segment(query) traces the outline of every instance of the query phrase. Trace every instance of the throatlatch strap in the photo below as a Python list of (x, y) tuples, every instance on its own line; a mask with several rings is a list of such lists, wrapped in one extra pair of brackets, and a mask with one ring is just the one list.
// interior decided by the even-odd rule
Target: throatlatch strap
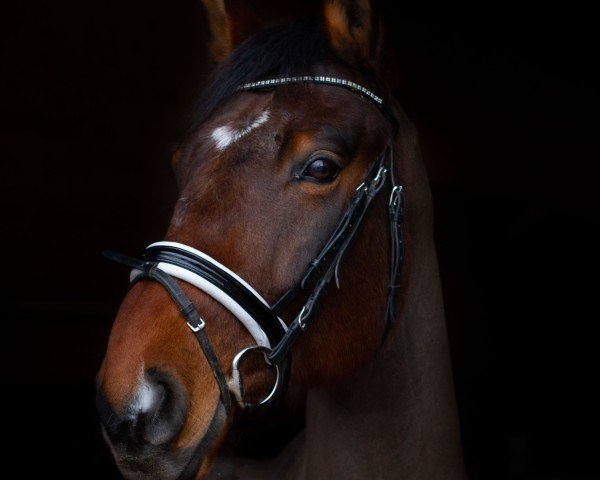
[(405, 202), (403, 186), (398, 184), (394, 169), (394, 164), (393, 151), (390, 146), (390, 175), (391, 189), (388, 207), (389, 211), (391, 246), (390, 277), (389, 275), (386, 315), (386, 321), (384, 331), (382, 338), (382, 344), (390, 327), (394, 320), (396, 309), (396, 299), (400, 291), (401, 272), (402, 272), (404, 248), (402, 230)]
[(219, 364), (218, 359), (210, 343), (204, 330), (205, 323), (197, 311), (194, 305), (175, 281), (169, 275), (158, 268), (157, 263), (153, 262), (146, 262), (111, 251), (104, 251), (103, 253), (106, 258), (126, 265), (141, 271), (134, 281), (145, 279), (150, 279), (158, 282), (165, 288), (185, 319), (189, 328), (192, 330), (210, 366), (219, 387), (221, 397), (227, 413), (231, 412), (231, 398), (225, 377)]

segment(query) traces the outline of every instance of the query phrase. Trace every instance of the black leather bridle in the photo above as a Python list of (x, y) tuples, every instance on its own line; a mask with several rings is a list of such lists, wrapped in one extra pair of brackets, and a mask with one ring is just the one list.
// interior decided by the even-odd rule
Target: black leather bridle
[[(393, 134), (390, 144), (383, 153), (370, 167), (364, 180), (357, 188), (354, 196), (333, 233), (316, 258), (311, 262), (299, 283), (288, 290), (271, 306), (249, 285), (233, 272), (207, 255), (188, 246), (172, 242), (159, 242), (146, 248), (139, 259), (108, 251), (103, 252), (106, 257), (132, 268), (131, 284), (143, 279), (156, 281), (164, 287), (180, 310), (188, 326), (196, 337), (218, 384), (222, 401), (228, 413), (232, 410), (231, 394), (242, 408), (251, 409), (269, 404), (284, 394), (289, 376), (292, 347), (301, 333), (307, 330), (315, 318), (318, 307), (329, 283), (334, 279), (339, 289), (339, 270), (348, 249), (357, 235), (372, 201), (384, 186), (386, 177), (390, 178), (389, 214), (391, 235), (391, 254), (385, 332), (393, 320), (403, 260), (402, 222), (404, 209), (403, 187), (397, 183), (394, 170), (392, 144), (398, 129), (398, 123), (391, 110), (385, 106), (382, 99), (362, 86), (348, 80), (319, 76), (305, 76), (265, 80), (241, 85), (237, 91), (247, 91), (289, 84), (308, 83), (326, 84), (350, 89), (375, 103), (392, 126)], [(193, 304), (180, 288), (174, 278), (185, 281), (205, 291), (233, 313), (249, 330), (257, 344), (244, 349), (233, 358), (231, 379), (227, 381), (204, 330), (205, 322)], [(253, 352), (263, 354), (267, 364), (275, 368), (276, 380), (271, 393), (258, 404), (246, 402), (239, 367), (244, 356)], [(289, 303), (302, 291), (309, 292), (307, 300), (288, 327), (281, 319)]]

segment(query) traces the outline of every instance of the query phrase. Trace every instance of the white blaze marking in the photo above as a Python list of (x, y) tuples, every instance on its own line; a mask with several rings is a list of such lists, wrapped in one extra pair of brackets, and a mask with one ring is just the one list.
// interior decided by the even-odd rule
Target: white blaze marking
[(215, 143), (218, 150), (223, 150), (230, 145), (249, 133), (263, 124), (269, 119), (270, 112), (267, 110), (262, 113), (247, 127), (237, 130), (227, 126), (218, 127), (212, 132), (211, 136)]

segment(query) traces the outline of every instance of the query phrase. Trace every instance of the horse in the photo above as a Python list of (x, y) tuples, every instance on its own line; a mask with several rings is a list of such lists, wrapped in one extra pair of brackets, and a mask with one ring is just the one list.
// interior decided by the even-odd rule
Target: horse
[[(223, 1), (204, 0), (211, 38), (210, 51), (218, 66), (195, 110), (193, 121), (172, 158), (179, 194), (165, 239), (148, 247), (139, 258), (109, 252), (106, 256), (131, 267), (131, 285), (117, 313), (97, 380), (97, 407), (105, 439), (124, 478), (166, 480), (199, 478), (280, 479), (463, 479), (465, 474), (433, 230), (432, 198), (415, 128), (383, 80), (387, 67), (381, 13), (366, 0), (325, 0), (319, 18), (258, 30), (236, 45), (243, 27), (231, 17)], [(251, 430), (263, 435), (249, 435), (255, 455), (243, 455), (235, 448), (238, 432)], [(269, 440), (268, 423), (284, 426), (299, 418), (301, 427)], [(266, 454), (261, 447), (270, 443), (275, 449)]]

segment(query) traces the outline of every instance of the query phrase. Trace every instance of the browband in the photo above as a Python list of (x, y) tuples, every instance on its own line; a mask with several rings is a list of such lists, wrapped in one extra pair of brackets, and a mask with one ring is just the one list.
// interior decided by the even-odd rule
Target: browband
[(399, 123), (389, 107), (384, 103), (383, 99), (371, 91), (359, 84), (348, 80), (327, 76), (293, 76), (288, 77), (269, 79), (246, 83), (237, 88), (238, 91), (246, 91), (265, 88), (270, 88), (287, 84), (322, 84), (341, 87), (350, 90), (359, 94), (371, 101), (379, 108), (383, 115), (391, 125), (395, 136), (399, 130)]

